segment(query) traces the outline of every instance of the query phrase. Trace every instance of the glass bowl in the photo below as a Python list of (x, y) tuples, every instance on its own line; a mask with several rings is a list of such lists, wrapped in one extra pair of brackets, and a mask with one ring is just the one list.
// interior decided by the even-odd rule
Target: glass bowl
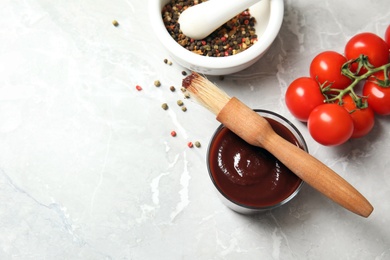
[[(254, 213), (276, 208), (285, 204), (294, 198), (299, 192), (304, 182), (287, 168), (265, 149), (250, 145), (232, 132), (223, 125), (220, 125), (216, 130), (209, 144), (207, 154), (207, 165), (210, 177), (219, 196), (224, 204), (233, 210), (245, 214)], [(276, 113), (266, 110), (254, 109), (257, 113), (265, 118), (271, 125), (276, 133), (299, 147), (307, 152), (308, 150), (305, 140), (299, 131), (292, 123), (282, 116)]]

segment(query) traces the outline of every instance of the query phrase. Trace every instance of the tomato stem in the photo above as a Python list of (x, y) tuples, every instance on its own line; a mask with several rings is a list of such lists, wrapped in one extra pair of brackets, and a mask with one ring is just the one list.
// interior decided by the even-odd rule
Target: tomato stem
[[(343, 65), (341, 69), (341, 73), (352, 80), (352, 82), (349, 86), (342, 90), (336, 89), (331, 88), (331, 84), (327, 86), (322, 86), (322, 93), (327, 98), (325, 102), (329, 103), (333, 103), (337, 101), (341, 104), (343, 103), (342, 99), (346, 94), (350, 94), (356, 104), (358, 108), (363, 108), (367, 106), (366, 102), (363, 102), (361, 97), (360, 97), (355, 93), (354, 89), (358, 84), (360, 82), (368, 78), (374, 74), (383, 71), (384, 75), (384, 81), (376, 79), (376, 80), (381, 87), (390, 87), (390, 82), (388, 74), (388, 71), (390, 67), (390, 63), (383, 65), (379, 67), (375, 67), (369, 63), (367, 55), (361, 55), (356, 59), (348, 61)], [(351, 65), (355, 63), (358, 64), (356, 72), (351, 71)], [(363, 74), (359, 76), (359, 73), (363, 67), (368, 71)]]

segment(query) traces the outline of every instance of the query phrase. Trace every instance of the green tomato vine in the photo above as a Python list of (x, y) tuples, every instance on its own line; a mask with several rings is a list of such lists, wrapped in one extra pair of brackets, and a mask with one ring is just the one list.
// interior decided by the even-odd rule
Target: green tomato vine
[[(332, 88), (332, 83), (329, 84), (326, 82), (320, 86), (322, 92), (325, 97), (325, 103), (333, 103), (338, 102), (341, 106), (343, 103), (342, 98), (347, 94), (351, 95), (356, 104), (356, 108), (363, 109), (368, 106), (367, 101), (367, 97), (362, 97), (356, 94), (354, 89), (360, 81), (366, 80), (373, 75), (377, 73), (383, 72), (384, 76), (383, 80), (376, 78), (378, 77), (373, 76), (375, 81), (378, 86), (386, 88), (390, 87), (390, 83), (389, 74), (390, 63), (383, 65), (379, 67), (375, 67), (369, 63), (367, 55), (360, 55), (357, 59), (351, 60), (347, 62), (343, 65), (341, 69), (341, 73), (351, 79), (352, 83), (346, 88), (341, 90)], [(357, 64), (357, 70), (352, 72), (351, 68), (352, 64)], [(359, 76), (359, 72), (364, 68), (368, 71), (363, 74)]]

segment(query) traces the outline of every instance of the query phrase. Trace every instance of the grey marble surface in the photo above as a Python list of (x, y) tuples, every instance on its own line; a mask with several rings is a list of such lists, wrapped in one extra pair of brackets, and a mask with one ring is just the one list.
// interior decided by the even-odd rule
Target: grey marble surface
[[(94, 1), (2, 0), (0, 4), (0, 259), (365, 259), (390, 260), (390, 174), (389, 169), (390, 117), (378, 117), (373, 132), (362, 139), (351, 141), (340, 147), (324, 147), (315, 142), (310, 136), (305, 125), (295, 120), (286, 109), (283, 97), (289, 83), (297, 77), (308, 75), (310, 60), (322, 50), (342, 51), (347, 40), (357, 32), (368, 31), (383, 35), (390, 20), (390, 4), (388, 0), (368, 1), (305, 0), (285, 1), (285, 17), (280, 33), (268, 53), (252, 67), (219, 81), (218, 77), (210, 77), (231, 96), (236, 96), (252, 107), (273, 110), (290, 119), (305, 136), (310, 152), (345, 178), (367, 197), (376, 209), (367, 220), (343, 209), (306, 185), (295, 199), (281, 208), (253, 216), (239, 215), (225, 207), (217, 197), (208, 176), (205, 160), (207, 145), (218, 123), (212, 114), (192, 100), (184, 100), (188, 110), (185, 114), (174, 103), (182, 97), (180, 91), (172, 93), (168, 86), (180, 88), (183, 68), (174, 63), (170, 67), (162, 61), (169, 56), (153, 35), (147, 12), (147, 1)], [(200, 141), (203, 147), (189, 149), (186, 144), (191, 141)], [(171, 106), (167, 112), (160, 108), (165, 101)], [(152, 83), (159, 79), (163, 85), (158, 89)], [(174, 139), (169, 135), (173, 129), (179, 134)], [(118, 28), (111, 25), (114, 18), (119, 22)], [(143, 91), (137, 91), (135, 85), (142, 85)]]

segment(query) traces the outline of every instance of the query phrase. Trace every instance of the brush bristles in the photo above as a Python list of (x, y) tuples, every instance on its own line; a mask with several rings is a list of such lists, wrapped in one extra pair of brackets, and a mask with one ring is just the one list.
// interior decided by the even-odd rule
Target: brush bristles
[(220, 89), (206, 78), (201, 76), (197, 73), (193, 72), (192, 74), (187, 77), (183, 80), (183, 85), (196, 99), (200, 103), (216, 115), (220, 112), (230, 99), (230, 98), (225, 92)]

